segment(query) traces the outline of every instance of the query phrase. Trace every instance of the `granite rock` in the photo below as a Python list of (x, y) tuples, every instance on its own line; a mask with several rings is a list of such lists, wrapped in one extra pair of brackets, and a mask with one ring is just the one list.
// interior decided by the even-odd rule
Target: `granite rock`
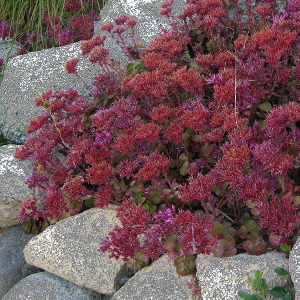
[(295, 287), (296, 297), (297, 295), (296, 300), (299, 300), (300, 298), (300, 240), (299, 237), (294, 245), (292, 250), (290, 254), (289, 261), (289, 268), (291, 276), (291, 278), (294, 284)]
[(3, 124), (3, 133), (5, 137), (10, 139), (17, 143), (24, 143), (28, 135), (25, 130), (31, 119), (38, 117), (43, 112), (43, 108), (35, 106), (34, 100), (43, 93), (49, 90), (62, 90), (66, 91), (70, 88), (77, 90), (83, 96), (89, 97), (89, 94), (84, 83), (73, 74), (68, 74), (65, 69), (66, 62), (74, 58), (78, 58), (82, 60), (78, 63), (78, 74), (85, 79), (86, 84), (91, 84), (94, 77), (100, 72), (100, 68), (91, 64), (86, 57), (81, 56), (80, 45), (82, 41), (69, 45), (32, 52), (10, 59), (5, 69), (3, 80), (0, 87), (0, 102), (7, 111), (5, 123), (4, 120), (4, 115), (0, 114), (0, 124)]
[(113, 208), (105, 209), (93, 208), (75, 216), (60, 221), (53, 226), (48, 227), (45, 231), (31, 239), (24, 249), (24, 253), (27, 263), (43, 269), (76, 284), (104, 294), (112, 294), (121, 287), (120, 286), (118, 279), (125, 275), (132, 275), (131, 272), (122, 261), (114, 259), (107, 259), (108, 254), (97, 251), (100, 246), (99, 241), (100, 238), (105, 238), (119, 221), (115, 216), (116, 212)]
[(180, 276), (176, 271), (173, 260), (171, 260), (168, 254), (165, 254), (156, 261), (155, 261), (149, 266), (142, 269), (129, 279), (123, 287), (115, 293), (111, 300), (184, 300), (191, 300), (195, 299), (191, 290), (188, 288), (187, 283), (191, 283), (191, 279), (195, 279), (193, 275), (184, 276)]
[(37, 191), (34, 189), (29, 189), (24, 182), (27, 176), (31, 175), (33, 171), (33, 163), (28, 160), (24, 161), (20, 161), (14, 158), (15, 149), (19, 146), (15, 145), (5, 145), (0, 147), (0, 217), (0, 227), (9, 227), (15, 225), (20, 224), (19, 213), (20, 209), (20, 205), (25, 199), (33, 197), (37, 195)]
[(1, 300), (11, 300), (15, 299), (24, 300), (38, 300), (43, 299), (60, 300), (64, 299), (65, 300), (102, 300), (102, 295), (96, 292), (83, 287), (77, 285), (48, 272), (41, 272), (43, 273), (33, 274), (28, 276), (17, 283)]
[[(212, 255), (199, 254), (196, 259), (197, 275), (201, 289), (202, 300), (222, 299), (223, 300), (240, 300), (241, 298), (237, 295), (238, 291), (244, 291), (252, 295), (251, 287), (248, 283), (247, 278), (249, 277), (254, 278), (255, 272), (258, 270), (263, 272), (263, 278), (265, 278), (268, 286), (271, 289), (276, 286), (287, 288), (287, 277), (278, 275), (274, 272), (275, 268), (280, 267), (288, 270), (289, 262), (284, 253), (280, 253), (273, 251), (257, 256), (246, 253), (224, 258), (216, 258)], [(274, 299), (272, 295), (268, 294), (265, 300), (270, 300)]]
[[(114, 0), (108, 2), (100, 14), (101, 17), (99, 21), (95, 23), (94, 32), (102, 36), (106, 36), (105, 46), (110, 49), (110, 57), (115, 60), (120, 61), (122, 66), (126, 66), (129, 61), (127, 57), (121, 48), (108, 32), (100, 30), (101, 26), (109, 22), (112, 22), (121, 15), (131, 16), (137, 23), (135, 26), (134, 30), (136, 41), (142, 43), (142, 48), (146, 48), (152, 39), (162, 33), (162, 29), (170, 30), (171, 28), (170, 24), (166, 16), (160, 15), (161, 5), (165, 0)], [(173, 6), (173, 11), (175, 15), (182, 13), (182, 8), (186, 5), (186, 1), (182, 0), (175, 0)], [(125, 34), (125, 39), (126, 45), (134, 46), (132, 40), (128, 34)]]
[(35, 266), (26, 263), (23, 252), (23, 250), (28, 241), (34, 236), (32, 235), (26, 235), (23, 230), (22, 225), (18, 225), (6, 229), (0, 236), (0, 299), (16, 284), (21, 280), (31, 274), (44, 271), (43, 270)]
[(11, 58), (17, 55), (18, 51), (22, 48), (20, 44), (8, 38), (4, 39), (4, 40), (0, 38), (0, 58), (1, 56), (4, 60), (4, 63), (8, 61)]

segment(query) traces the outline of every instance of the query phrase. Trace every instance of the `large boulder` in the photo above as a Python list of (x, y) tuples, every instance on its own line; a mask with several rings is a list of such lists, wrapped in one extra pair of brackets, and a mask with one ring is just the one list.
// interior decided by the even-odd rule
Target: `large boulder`
[(296, 295), (297, 297), (294, 299), (300, 299), (300, 238), (298, 238), (290, 254), (289, 261), (289, 269), (291, 276), (291, 278), (294, 284)]
[(119, 290), (115, 293), (111, 300), (146, 300), (150, 299), (161, 300), (193, 300), (195, 299), (191, 290), (187, 284), (191, 282), (191, 279), (195, 279), (193, 275), (183, 276), (178, 275), (174, 263), (166, 253), (156, 261), (155, 261), (149, 266), (142, 269), (129, 279), (127, 283)]
[(27, 263), (43, 269), (76, 284), (93, 290), (99, 293), (108, 294), (114, 294), (121, 286), (119, 279), (123, 276), (133, 275), (131, 270), (120, 260), (112, 259), (108, 259), (108, 254), (96, 251), (100, 247), (99, 238), (105, 238), (119, 221), (115, 216), (115, 211), (112, 206), (110, 209), (102, 209), (96, 208), (90, 209), (80, 214), (60, 221), (53, 226), (48, 227), (45, 231), (31, 239), (24, 249), (24, 253)]
[(37, 191), (34, 189), (29, 189), (24, 182), (27, 176), (31, 175), (33, 171), (33, 163), (28, 160), (24, 161), (20, 161), (14, 158), (15, 149), (19, 146), (15, 145), (5, 145), (0, 147), (0, 173), (1, 177), (0, 184), (0, 227), (9, 227), (15, 225), (20, 224), (19, 213), (20, 209), (20, 205), (25, 199), (33, 197), (37, 195)]
[(55, 275), (48, 272), (42, 272), (42, 273), (30, 275), (23, 279), (14, 286), (1, 300), (11, 300), (15, 299), (26, 300), (55, 299), (74, 300), (72, 299), (81, 300), (102, 300), (102, 295), (96, 292), (79, 286), (75, 284), (65, 280)]
[[(206, 255), (202, 254), (198, 255), (196, 260), (197, 274), (201, 291), (202, 300), (222, 299), (223, 300), (238, 300), (242, 299), (236, 294), (240, 291), (244, 291), (249, 294), (253, 294), (247, 279), (248, 277), (255, 278), (255, 273), (257, 270), (263, 273), (263, 279), (264, 277), (270, 290), (276, 286), (287, 288), (287, 277), (276, 274), (274, 270), (278, 267), (288, 270), (289, 265), (289, 261), (285, 256), (285, 254), (273, 251), (262, 255), (257, 256), (246, 253), (224, 258), (217, 258), (212, 255)], [(265, 300), (270, 300), (274, 299), (272, 295), (268, 294)]]
[(43, 270), (35, 266), (26, 263), (23, 252), (24, 247), (27, 243), (33, 236), (32, 234), (26, 235), (23, 230), (22, 225), (18, 225), (6, 229), (0, 236), (0, 299), (16, 284), (21, 280), (31, 274), (44, 271)]
[[(122, 66), (126, 66), (129, 61), (127, 57), (115, 40), (110, 35), (108, 32), (100, 30), (101, 26), (109, 22), (112, 22), (121, 15), (131, 16), (137, 23), (134, 29), (135, 37), (136, 41), (142, 43), (142, 48), (146, 48), (152, 39), (162, 33), (162, 29), (170, 30), (171, 28), (168, 17), (158, 14), (161, 9), (161, 4), (166, 1), (162, 0), (138, 0), (132, 1), (114, 0), (112, 1), (108, 1), (101, 13), (100, 21), (96, 22), (94, 29), (95, 34), (104, 35), (108, 36), (105, 42), (105, 46), (112, 50), (110, 52), (110, 57), (120, 62)], [(181, 13), (183, 8), (186, 4), (186, 0), (175, 0), (173, 6), (173, 11), (176, 15)], [(134, 46), (130, 35), (125, 34), (125, 39), (126, 45)]]
[(88, 96), (88, 92), (83, 82), (73, 74), (68, 74), (65, 70), (65, 66), (66, 62), (74, 58), (80, 58), (81, 60), (78, 64), (78, 74), (84, 78), (87, 84), (91, 84), (94, 77), (99, 73), (100, 67), (93, 66), (87, 59), (81, 55), (80, 46), (81, 42), (77, 42), (66, 46), (42, 50), (37, 52), (33, 52), (12, 58), (8, 63), (5, 69), (3, 80), (0, 87), (0, 103), (7, 109), (6, 120), (4, 120), (5, 115), (0, 113), (0, 124), (4, 123), (3, 130), (4, 136), (18, 143), (23, 143), (28, 136), (25, 131), (27, 126), (31, 120), (39, 116), (43, 112), (43, 108), (35, 106), (34, 99), (38, 97), (43, 93), (49, 90), (67, 90), (72, 87), (78, 91), (82, 96)]
[(4, 39), (4, 40), (0, 38), (0, 58), (2, 57), (4, 60), (4, 64), (10, 58), (11, 58), (17, 55), (18, 51), (21, 50), (22, 46), (18, 43), (8, 38)]

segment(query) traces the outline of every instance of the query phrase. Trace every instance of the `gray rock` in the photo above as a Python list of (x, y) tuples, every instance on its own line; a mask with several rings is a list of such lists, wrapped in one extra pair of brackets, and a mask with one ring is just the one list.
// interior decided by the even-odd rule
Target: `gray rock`
[(103, 296), (102, 300), (112, 300), (110, 299), (114, 296), (112, 295), (103, 295)]
[(78, 63), (78, 74), (85, 79), (86, 84), (91, 84), (94, 78), (100, 71), (100, 67), (94, 66), (86, 58), (81, 55), (80, 46), (82, 41), (61, 47), (52, 48), (26, 54), (12, 58), (8, 63), (5, 70), (3, 80), (0, 89), (0, 102), (7, 110), (7, 118), (5, 123), (4, 120), (4, 115), (0, 114), (0, 124), (4, 123), (3, 132), (4, 136), (18, 143), (23, 143), (28, 136), (25, 132), (26, 127), (29, 123), (31, 119), (38, 117), (45, 109), (35, 106), (34, 100), (43, 93), (49, 90), (67, 90), (72, 87), (83, 96), (89, 97), (88, 91), (85, 87), (84, 83), (73, 74), (68, 74), (65, 70), (65, 66), (66, 62), (74, 58), (78, 58), (82, 60)]
[(100, 300), (102, 299), (102, 295), (94, 291), (78, 286), (55, 275), (48, 272), (45, 272), (37, 274), (33, 274), (23, 279), (14, 286), (1, 300), (14, 300), (18, 299), (23, 300), (39, 300), (43, 299), (56, 300)]
[[(241, 254), (226, 258), (216, 258), (213, 256), (201, 254), (197, 256), (196, 262), (197, 274), (201, 291), (202, 300), (222, 299), (223, 300), (240, 300), (241, 298), (237, 295), (238, 291), (244, 291), (252, 295), (251, 286), (248, 284), (247, 277), (255, 278), (255, 274), (256, 270), (263, 272), (263, 278), (265, 278), (270, 291), (274, 286), (286, 287), (287, 281), (286, 276), (279, 276), (274, 272), (275, 268), (280, 267), (287, 270), (289, 261), (285, 256), (285, 254), (273, 251), (259, 256), (251, 255), (247, 253)], [(267, 300), (274, 299), (269, 293), (266, 297)]]
[(108, 294), (112, 294), (118, 290), (121, 286), (119, 282), (120, 278), (125, 275), (129, 277), (133, 275), (131, 270), (120, 260), (112, 259), (108, 259), (108, 254), (97, 251), (100, 246), (100, 238), (105, 238), (115, 225), (120, 224), (120, 220), (115, 217), (116, 213), (112, 204), (109, 208), (102, 209), (96, 208), (90, 209), (80, 214), (60, 221), (56, 224), (48, 227), (45, 231), (31, 239), (24, 249), (25, 258), (28, 263), (36, 266), (63, 278), (78, 285), (91, 289), (99, 293)]
[(11, 39), (7, 38), (4, 40), (0, 38), (0, 56), (4, 58), (4, 62), (6, 62), (11, 58), (15, 56), (21, 48), (22, 48), (20, 44), (16, 42), (13, 42)]
[(184, 277), (177, 274), (173, 261), (169, 258), (168, 254), (165, 254), (156, 261), (155, 261), (149, 266), (140, 270), (132, 277), (128, 281), (122, 288), (115, 293), (111, 300), (183, 300), (181, 299), (190, 300), (194, 299), (191, 291), (187, 285), (194, 276), (190, 275)]
[[(110, 35), (108, 32), (100, 30), (101, 26), (109, 22), (112, 22), (121, 15), (131, 16), (137, 23), (134, 30), (135, 36), (137, 42), (142, 42), (144, 48), (146, 48), (152, 39), (162, 33), (162, 29), (170, 30), (171, 28), (170, 24), (166, 16), (160, 15), (161, 4), (166, 1), (162, 0), (114, 0), (108, 2), (100, 13), (100, 21), (96, 22), (94, 29), (95, 34), (108, 36), (105, 42), (105, 46), (110, 49), (110, 57), (120, 62), (122, 66), (126, 66), (129, 61), (127, 57), (120, 47)], [(183, 8), (186, 4), (186, 0), (175, 0), (173, 7), (174, 7), (173, 11), (176, 15), (181, 13)], [(133, 45), (132, 39), (127, 35), (125, 35), (125, 40), (127, 45)]]
[(291, 252), (290, 251), (289, 262), (289, 268), (291, 276), (291, 278), (294, 284), (296, 296), (296, 300), (300, 299), (300, 239), (298, 238)]
[(27, 276), (31, 274), (44, 271), (43, 270), (34, 266), (30, 265), (26, 262), (24, 257), (23, 250), (26, 244), (34, 235), (27, 235), (23, 232), (22, 225), (17, 225), (19, 226), (14, 226), (7, 229), (0, 235), (0, 299), (16, 284), (21, 280)]
[(0, 147), (0, 217), (0, 227), (9, 227), (15, 225), (20, 224), (19, 214), (20, 208), (21, 203), (28, 198), (34, 197), (37, 193), (35, 189), (29, 189), (24, 182), (27, 177), (32, 174), (33, 170), (33, 165), (30, 160), (20, 161), (14, 158), (15, 149), (19, 146), (15, 145), (5, 145)]

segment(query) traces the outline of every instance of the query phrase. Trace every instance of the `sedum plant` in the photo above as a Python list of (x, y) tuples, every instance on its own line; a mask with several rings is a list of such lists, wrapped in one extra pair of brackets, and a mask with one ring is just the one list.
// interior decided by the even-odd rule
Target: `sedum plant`
[[(275, 1), (269, 0), (254, 6), (247, 0), (247, 21), (242, 23), (237, 1), (209, 0), (197, 1), (189, 0), (181, 15), (175, 16), (172, 12), (173, 0), (163, 2), (160, 13), (169, 19), (171, 28), (153, 39), (145, 50), (134, 35), (135, 19), (123, 15), (101, 28), (119, 43), (130, 61), (125, 69), (109, 58), (109, 50), (104, 47), (106, 36), (95, 36), (81, 44), (81, 53), (102, 70), (89, 88), (92, 100), (88, 101), (73, 89), (66, 91), (47, 91), (35, 100), (36, 105), (44, 107), (46, 112), (30, 122), (26, 132), (30, 135), (23, 147), (16, 151), (15, 157), (21, 160), (33, 158), (35, 171), (26, 181), (29, 188), (38, 188), (45, 197), (28, 199), (21, 204), (20, 218), (25, 224), (25, 232), (35, 232), (68, 217), (92, 207), (102, 208), (114, 203), (121, 225), (115, 227), (101, 243), (99, 251), (109, 252), (110, 257), (132, 260), (142, 267), (166, 253), (173, 259), (178, 273), (183, 276), (195, 273), (195, 255), (212, 253), (215, 257), (226, 257), (245, 252), (256, 256), (273, 249), (280, 251), (280, 244), (293, 245), (299, 235), (299, 211), (300, 121), (299, 6), (298, 1), (289, 1), (284, 11), (279, 12)], [(76, 69), (78, 58), (66, 63), (66, 71), (80, 78)], [(125, 43), (126, 34), (132, 41), (131, 46)], [(58, 151), (64, 159), (54, 156), (54, 150)]]

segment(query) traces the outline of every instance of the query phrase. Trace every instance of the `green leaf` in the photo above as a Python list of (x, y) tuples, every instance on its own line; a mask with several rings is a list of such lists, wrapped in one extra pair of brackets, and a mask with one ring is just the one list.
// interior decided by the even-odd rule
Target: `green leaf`
[(129, 191), (131, 192), (138, 188), (140, 186), (137, 184), (134, 185), (129, 188)]
[(286, 295), (287, 293), (287, 291), (283, 288), (279, 287), (275, 287), (271, 290), (271, 294), (276, 297), (282, 297)]
[(258, 224), (253, 220), (247, 220), (246, 222), (245, 220), (245, 225), (249, 231), (255, 233), (259, 233), (260, 228)]
[(203, 145), (200, 149), (202, 154), (204, 157), (208, 157), (210, 154), (210, 149), (208, 147), (204, 146)]
[(253, 300), (263, 300), (262, 297), (256, 294), (253, 294)]
[(300, 83), (299, 81), (295, 80), (291, 80), (290, 83), (290, 85), (295, 86), (299, 85)]
[(154, 196), (152, 200), (153, 203), (156, 204), (156, 205), (161, 203), (162, 201), (162, 199), (158, 196)]
[(267, 294), (269, 290), (269, 289), (266, 283), (265, 282), (265, 287), (264, 285), (263, 291), (264, 295), (268, 295)]
[(143, 194), (143, 191), (140, 191), (136, 193), (133, 197), (133, 201), (137, 204), (139, 204), (140, 200), (139, 202), (140, 198), (142, 198)]
[(287, 294), (283, 297), (283, 300), (292, 300), (292, 295), (289, 293)]
[(217, 186), (213, 186), (213, 188), (212, 188), (214, 192), (219, 192), (220, 190), (221, 189)]
[(261, 130), (264, 128), (264, 121), (258, 121), (260, 131)]
[(194, 138), (195, 141), (198, 142), (200, 141), (201, 137), (200, 133), (199, 135), (195, 135)]
[(217, 50), (219, 47), (218, 42), (213, 40), (211, 40), (207, 42), (206, 45), (207, 50), (211, 53), (213, 53), (215, 51), (215, 47)]
[(173, 198), (169, 201), (174, 204), (178, 203), (178, 198), (174, 198), (176, 197)]
[(262, 283), (262, 288), (265, 288), (267, 286), (266, 279), (264, 278), (261, 279)]
[(193, 60), (190, 64), (191, 67), (198, 69), (199, 67), (199, 65), (194, 61)]
[(260, 289), (263, 293), (265, 297), (268, 292), (269, 288), (267, 287), (267, 283), (265, 278), (262, 278), (261, 280), (262, 284)]
[(90, 208), (95, 207), (94, 203), (95, 199), (94, 197), (90, 197), (89, 199), (85, 200), (85, 202), (84, 202), (86, 206)]
[(189, 142), (190, 144), (189, 140), (184, 140), (184, 145), (187, 149), (189, 146)]
[(183, 177), (184, 176), (187, 174), (187, 167), (183, 166), (180, 168), (180, 173)]
[(260, 290), (262, 286), (262, 280), (260, 279), (255, 279), (253, 284), (252, 287), (254, 289)]
[(186, 155), (187, 154), (183, 153), (179, 156), (179, 160), (181, 161), (185, 161), (188, 160)]
[(106, 107), (107, 103), (108, 105), (109, 99), (107, 95), (103, 95), (102, 101), (103, 103), (103, 107)]
[(271, 110), (272, 108), (271, 104), (269, 102), (265, 102), (261, 104), (257, 107), (263, 111), (267, 112)]
[(249, 284), (252, 285), (253, 281), (254, 280), (250, 277), (247, 278), (249, 279), (247, 279)]
[(281, 250), (288, 252), (292, 251), (291, 250), (289, 246), (285, 244), (281, 244), (283, 245), (280, 245)]
[(186, 140), (187, 139), (188, 139), (190, 135), (187, 131), (182, 134), (182, 139)]
[(192, 29), (190, 33), (191, 36), (197, 36), (198, 35), (197, 30), (198, 29)]
[(258, 269), (255, 273), (255, 278), (258, 280), (260, 280), (262, 277), (263, 272), (260, 272)]
[(259, 25), (258, 26), (259, 31), (260, 30), (264, 29), (267, 25), (268, 24), (261, 24)]
[(157, 206), (153, 205), (152, 204), (150, 211), (151, 214), (156, 211), (157, 211)]
[(281, 276), (288, 275), (289, 273), (284, 269), (279, 267), (275, 269), (275, 273), (276, 273)]
[(133, 72), (135, 68), (134, 69), (134, 64), (133, 63), (129, 63), (127, 66), (127, 75), (131, 75)]
[(238, 294), (238, 296), (246, 300), (254, 300), (253, 295), (247, 294), (247, 293), (243, 291), (239, 291)]
[(130, 75), (131, 75), (135, 72), (136, 72), (140, 73), (144, 68), (145, 70), (145, 67), (142, 62), (143, 61), (138, 60), (133, 63), (129, 63), (127, 66), (127, 76)]
[(151, 203), (148, 202), (144, 204), (143, 207), (151, 214), (158, 209), (157, 208), (156, 206), (151, 204)]

